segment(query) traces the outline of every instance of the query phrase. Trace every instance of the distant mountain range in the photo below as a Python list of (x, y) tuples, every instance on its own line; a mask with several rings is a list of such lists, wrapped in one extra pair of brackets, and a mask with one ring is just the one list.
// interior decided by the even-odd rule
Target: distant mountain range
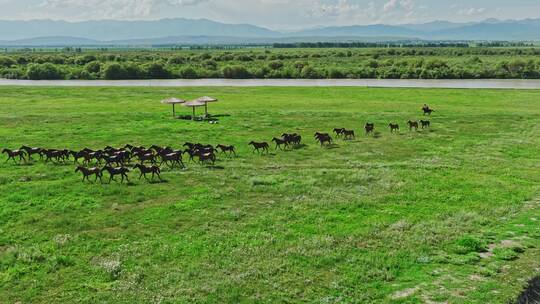
[(109, 20), (97, 21), (73, 22), (45, 20), (17, 21), (0, 21), (0, 46), (88, 46), (121, 45), (212, 44), (253, 44), (283, 42), (348, 41), (432, 40), (475, 40), (540, 41), (540, 19), (508, 20), (489, 19), (480, 22), (460, 23), (437, 21), (421, 24), (386, 25), (382, 24), (369, 25), (338, 26), (315, 28), (286, 33), (248, 24), (227, 24), (204, 19), (195, 20), (178, 18), (149, 21), (113, 21)]

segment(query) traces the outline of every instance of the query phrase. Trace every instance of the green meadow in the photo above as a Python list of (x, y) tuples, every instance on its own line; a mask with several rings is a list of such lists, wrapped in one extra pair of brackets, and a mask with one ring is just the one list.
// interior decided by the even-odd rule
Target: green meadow
[[(214, 167), (188, 163), (186, 170), (162, 168), (163, 183), (138, 180), (138, 172), (130, 172), (130, 184), (83, 183), (72, 162), (61, 165), (35, 160), (27, 164), (5, 163), (6, 155), (0, 156), (0, 303), (470, 303), (507, 303), (515, 301), (530, 279), (540, 275), (540, 90), (455, 90), (431, 89), (331, 88), (69, 88), (0, 87), (0, 147), (17, 149), (22, 145), (74, 149), (154, 144), (179, 148), (185, 141), (236, 145), (238, 157), (220, 156)], [(217, 124), (172, 119), (170, 107), (160, 104), (160, 100), (172, 96), (189, 99), (205, 95), (216, 97), (221, 101), (208, 106), (211, 113), (223, 115)], [(266, 141), (285, 132), (297, 132), (303, 136), (304, 146), (286, 151), (271, 149), (268, 155), (253, 154), (248, 141)], [(356, 130), (356, 140), (335, 139), (334, 146), (321, 148), (312, 137), (315, 131), (331, 132), (336, 126)], [(409, 132), (406, 121), (422, 119), (421, 107), (425, 102), (435, 109), (429, 129)], [(362, 129), (367, 121), (377, 124), (375, 136), (365, 136)], [(392, 121), (401, 125), (399, 134), (391, 134), (387, 126)], [(190, 108), (177, 107), (178, 114), (190, 114)]]

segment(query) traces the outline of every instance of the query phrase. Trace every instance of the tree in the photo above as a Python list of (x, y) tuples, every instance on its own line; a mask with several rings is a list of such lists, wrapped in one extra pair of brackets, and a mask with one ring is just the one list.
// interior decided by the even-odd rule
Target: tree
[(155, 62), (146, 66), (146, 68), (147, 76), (152, 79), (166, 79), (171, 78), (171, 72), (165, 68), (165, 66), (161, 63)]
[(223, 69), (223, 74), (225, 78), (240, 79), (252, 78), (250, 73), (247, 69), (242, 66), (228, 66)]
[(126, 72), (124, 68), (118, 63), (112, 63), (107, 65), (103, 71), (103, 77), (106, 79), (112, 80), (125, 79), (126, 75)]

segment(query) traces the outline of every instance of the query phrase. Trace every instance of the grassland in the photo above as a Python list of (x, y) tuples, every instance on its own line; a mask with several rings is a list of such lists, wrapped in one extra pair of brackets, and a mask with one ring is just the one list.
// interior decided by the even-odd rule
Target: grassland
[[(507, 303), (518, 296), (527, 280), (540, 274), (540, 198), (538, 194), (540, 178), (540, 91), (334, 88), (35, 88), (4, 87), (0, 89), (0, 140), (2, 147), (37, 146), (77, 149), (131, 144), (180, 146), (184, 141), (235, 144), (240, 155), (234, 159), (221, 158), (214, 168), (190, 164), (186, 170), (163, 170), (164, 183), (139, 182), (132, 173), (132, 184), (83, 184), (73, 165), (42, 164), (16, 165), (0, 162), (0, 303), (183, 303), (194, 302), (217, 303), (305, 302), (328, 303)], [(203, 95), (217, 96), (222, 102), (210, 106), (213, 114), (230, 114), (217, 125), (170, 119), (170, 108), (159, 104), (160, 99), (171, 96), (191, 98)], [(285, 131), (302, 133), (306, 144), (305, 148), (263, 156), (252, 154), (246, 143), (251, 140), (267, 140)], [(367, 120), (378, 124), (376, 137), (359, 136), (353, 141), (340, 141), (331, 149), (321, 148), (311, 139), (314, 131), (343, 127), (359, 130)], [(420, 118), (420, 106), (426, 102), (436, 109), (431, 131), (409, 132), (403, 127), (406, 120)], [(401, 134), (391, 135), (385, 126), (392, 121), (402, 124)]]

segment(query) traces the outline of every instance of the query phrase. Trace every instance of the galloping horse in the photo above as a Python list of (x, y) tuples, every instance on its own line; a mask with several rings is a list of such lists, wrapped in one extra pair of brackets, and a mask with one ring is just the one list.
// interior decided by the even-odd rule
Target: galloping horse
[(148, 179), (146, 175), (147, 174), (151, 173), (152, 174), (152, 178), (151, 179), (153, 180), (156, 174), (160, 181), (162, 181), (162, 179), (160, 175), (160, 168), (157, 166), (152, 166), (148, 167), (144, 165), (140, 164), (136, 164), (134, 167), (134, 169), (138, 169), (140, 170), (140, 174), (139, 179), (140, 179), (144, 176), (145, 179)]
[(336, 135), (336, 137), (340, 137), (342, 134), (343, 136), (343, 134), (346, 129), (344, 128), (334, 128), (333, 131)]
[(294, 145), (300, 145), (301, 143), (302, 137), (299, 135), (295, 133), (290, 134), (284, 133), (283, 132), (282, 137), (287, 143), (289, 145), (293, 144)]
[(226, 153), (228, 152), (230, 157), (233, 153), (236, 157), (235, 147), (232, 145), (228, 146), (220, 144), (218, 144), (217, 147), (220, 151), (221, 149), (221, 153)]
[(409, 127), (409, 130), (412, 131), (413, 127), (417, 132), (419, 125), (417, 121), (410, 121), (410, 119), (407, 123)]
[(322, 148), (322, 145), (323, 147), (325, 143), (330, 144), (332, 143), (332, 139), (329, 134), (325, 133), (316, 132), (315, 135), (316, 140), (318, 140)]
[(389, 125), (391, 132), (391, 133), (398, 132), (399, 130), (399, 124), (395, 124), (391, 123)]
[(102, 170), (101, 168), (101, 172), (105, 171), (109, 171), (108, 172), (110, 176), (109, 181), (110, 184), (111, 180), (113, 180), (117, 181), (113, 178), (117, 175), (121, 175), (121, 182), (123, 183), (125, 177), (128, 183), (129, 181), (129, 179), (127, 174), (129, 171), (129, 169), (125, 167), (122, 167), (114, 168), (110, 166), (105, 166)]
[(83, 177), (82, 182), (86, 181), (85, 180), (85, 179), (89, 181), (89, 176), (94, 175), (95, 175), (95, 180), (93, 181), (97, 181), (98, 177), (102, 182), (102, 172), (100, 168), (88, 168), (80, 166), (78, 166), (75, 171), (76, 172), (80, 171), (81, 173), (82, 171)]
[(426, 121), (422, 120), (420, 121), (422, 129), (429, 128), (430, 128), (430, 121)]
[(4, 149), (3, 148), (2, 153), (6, 153), (8, 155), (8, 159), (5, 161), (8, 162), (10, 158), (11, 159), (12, 159), (14, 163), (16, 163), (15, 158), (15, 157), (19, 157), (19, 164), (23, 159), (26, 163), (26, 158), (24, 157), (24, 153), (26, 153), (22, 150), (16, 150)]
[(269, 153), (269, 147), (268, 143), (264, 142), (256, 142), (252, 141), (247, 145), (250, 145), (254, 147), (253, 153), (256, 151), (260, 153), (261, 151), (259, 150), (262, 150), (262, 152), (266, 151), (266, 153)]
[(344, 139), (348, 139), (350, 140), (355, 138), (355, 134), (354, 130), (344, 130), (342, 133), (342, 134), (344, 137)]
[(364, 128), (366, 132), (366, 136), (367, 135), (371, 133), (372, 134), (374, 133), (375, 125), (374, 123), (366, 123), (365, 127)]
[(32, 160), (32, 155), (37, 154), (39, 155), (42, 150), (41, 148), (35, 147), (30, 147), (23, 145), (24, 146), (20, 147), (20, 150), (24, 150), (25, 151), (27, 155), (29, 160)]
[(272, 140), (276, 145), (275, 150), (279, 148), (281, 150), (283, 150), (282, 146), (285, 146), (286, 149), (288, 147), (288, 143), (285, 139), (279, 138), (274, 137)]
[(161, 155), (162, 162), (159, 164), (161, 165), (164, 163), (168, 165), (172, 168), (176, 165), (180, 165), (183, 169), (185, 166), (182, 160), (182, 153), (181, 151), (177, 151), (172, 153)]
[(212, 164), (213, 165), (215, 164), (216, 158), (215, 154), (213, 152), (209, 153), (205, 153), (201, 151), (199, 151), (198, 155), (200, 164), (202, 165), (203, 164), (210, 161)]

